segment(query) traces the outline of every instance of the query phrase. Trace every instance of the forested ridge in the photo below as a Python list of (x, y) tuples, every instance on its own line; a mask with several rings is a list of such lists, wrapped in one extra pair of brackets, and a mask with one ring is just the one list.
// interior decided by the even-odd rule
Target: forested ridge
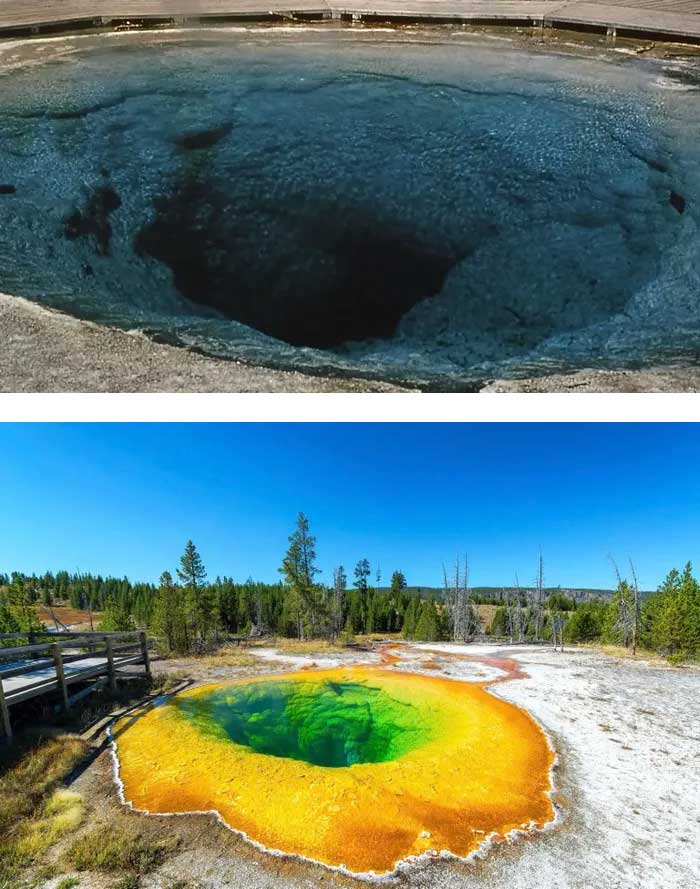
[(301, 638), (349, 639), (363, 634), (385, 634), (423, 641), (468, 641), (484, 633), (514, 641), (603, 642), (655, 650), (676, 660), (700, 659), (700, 583), (694, 576), (689, 562), (681, 572), (673, 568), (655, 593), (640, 594), (631, 563), (631, 581), (622, 577), (616, 566), (617, 586), (612, 593), (588, 591), (585, 597), (545, 586), (543, 560), (540, 556), (534, 587), (470, 588), (467, 559), (444, 570), (441, 589), (409, 587), (403, 570), (392, 571), (389, 584), (382, 584), (382, 573), (363, 558), (356, 563), (350, 579), (342, 565), (335, 568), (331, 584), (319, 582), (315, 540), (305, 516), (300, 513), (280, 565), (280, 582), (269, 584), (249, 579), (240, 583), (226, 576), (210, 579), (196, 545), (189, 540), (174, 573), (164, 571), (158, 584), (135, 582), (128, 579), (65, 571), (30, 576), (19, 572), (0, 574), (0, 633), (14, 633), (42, 629), (36, 605), (68, 604), (75, 609), (99, 614), (94, 623), (104, 630), (126, 630), (144, 626), (159, 638), (165, 650), (184, 653), (204, 651), (227, 636), (273, 635)]

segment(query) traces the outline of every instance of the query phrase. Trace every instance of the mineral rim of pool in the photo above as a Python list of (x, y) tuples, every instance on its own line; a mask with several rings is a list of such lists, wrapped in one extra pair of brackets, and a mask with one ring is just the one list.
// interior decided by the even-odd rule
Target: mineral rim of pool
[(483, 685), (376, 668), (354, 667), (212, 684), (184, 692), (151, 709), (117, 722), (114, 728), (124, 798), (136, 809), (156, 814), (216, 811), (228, 826), (268, 849), (295, 855), (360, 874), (392, 872), (399, 862), (430, 851), (446, 851), (465, 858), (489, 838), (502, 838), (515, 829), (541, 828), (553, 820), (550, 771), (555, 756), (539, 726), (525, 711), (488, 693)]

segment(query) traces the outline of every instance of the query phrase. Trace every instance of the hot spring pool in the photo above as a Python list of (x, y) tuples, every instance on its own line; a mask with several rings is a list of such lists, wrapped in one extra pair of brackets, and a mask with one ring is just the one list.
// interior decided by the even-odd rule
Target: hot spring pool
[(151, 813), (217, 812), (225, 824), (268, 850), (296, 855), (359, 874), (392, 872), (400, 862), (433, 850), (466, 857), (490, 837), (501, 838), (511, 831), (544, 826), (555, 818), (550, 796), (550, 769), (554, 756), (542, 731), (524, 711), (488, 693), (482, 685), (376, 668), (352, 667), (209, 685), (178, 694), (161, 705), (117, 722), (113, 731), (116, 761), (124, 799), (137, 809)]
[(86, 318), (145, 330), (162, 339), (269, 366), (406, 381), (428, 388), (467, 388), (488, 377), (533, 374), (585, 366), (638, 366), (681, 359), (694, 362), (700, 343), (697, 221), (699, 77), (696, 61), (641, 59), (605, 50), (563, 53), (476, 37), (462, 30), (236, 28), (218, 31), (73, 37), (2, 46), (0, 54), (0, 182), (10, 186), (0, 197), (0, 291), (26, 296)]
[(317, 682), (284, 680), (252, 683), (215, 689), (205, 695), (175, 699), (175, 706), (201, 730), (219, 739), (226, 739), (262, 754), (299, 760), (321, 766), (338, 768), (363, 763), (391, 761), (430, 740), (432, 735), (430, 722), (421, 717), (420, 708), (398, 701), (380, 687), (359, 682), (341, 681)]

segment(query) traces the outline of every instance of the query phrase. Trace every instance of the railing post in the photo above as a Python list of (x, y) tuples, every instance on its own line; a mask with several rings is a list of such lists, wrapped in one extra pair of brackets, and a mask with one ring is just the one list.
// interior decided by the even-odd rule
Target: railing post
[(10, 719), (9, 707), (6, 700), (3, 687), (3, 681), (0, 676), (0, 708), (5, 739), (8, 744), (12, 742), (12, 731)]
[(63, 707), (66, 713), (69, 709), (68, 691), (65, 676), (63, 661), (60, 647), (58, 643), (54, 643), (51, 647), (55, 666), (56, 675), (61, 692), (63, 701)]
[(108, 669), (109, 687), (112, 692), (116, 692), (116, 683), (113, 651), (111, 638), (105, 635), (104, 639), (106, 648), (107, 661)]
[(139, 631), (139, 637), (142, 656), (146, 674), (149, 679), (152, 678), (149, 655), (148, 650), (147, 639), (145, 631)]

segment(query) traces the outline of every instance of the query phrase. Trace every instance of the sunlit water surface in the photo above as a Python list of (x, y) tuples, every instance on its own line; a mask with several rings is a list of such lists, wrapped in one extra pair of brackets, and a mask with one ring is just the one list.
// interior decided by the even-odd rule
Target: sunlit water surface
[(598, 50), (563, 54), (447, 30), (417, 32), (242, 29), (196, 33), (69, 38), (1, 48), (0, 54), (0, 182), (15, 189), (0, 195), (0, 291), (24, 295), (85, 318), (135, 328), (215, 354), (283, 367), (411, 381), (434, 389), (476, 385), (481, 379), (587, 366), (635, 366), (678, 359), (694, 361), (700, 349), (698, 290), (698, 68), (693, 60), (667, 62)]

